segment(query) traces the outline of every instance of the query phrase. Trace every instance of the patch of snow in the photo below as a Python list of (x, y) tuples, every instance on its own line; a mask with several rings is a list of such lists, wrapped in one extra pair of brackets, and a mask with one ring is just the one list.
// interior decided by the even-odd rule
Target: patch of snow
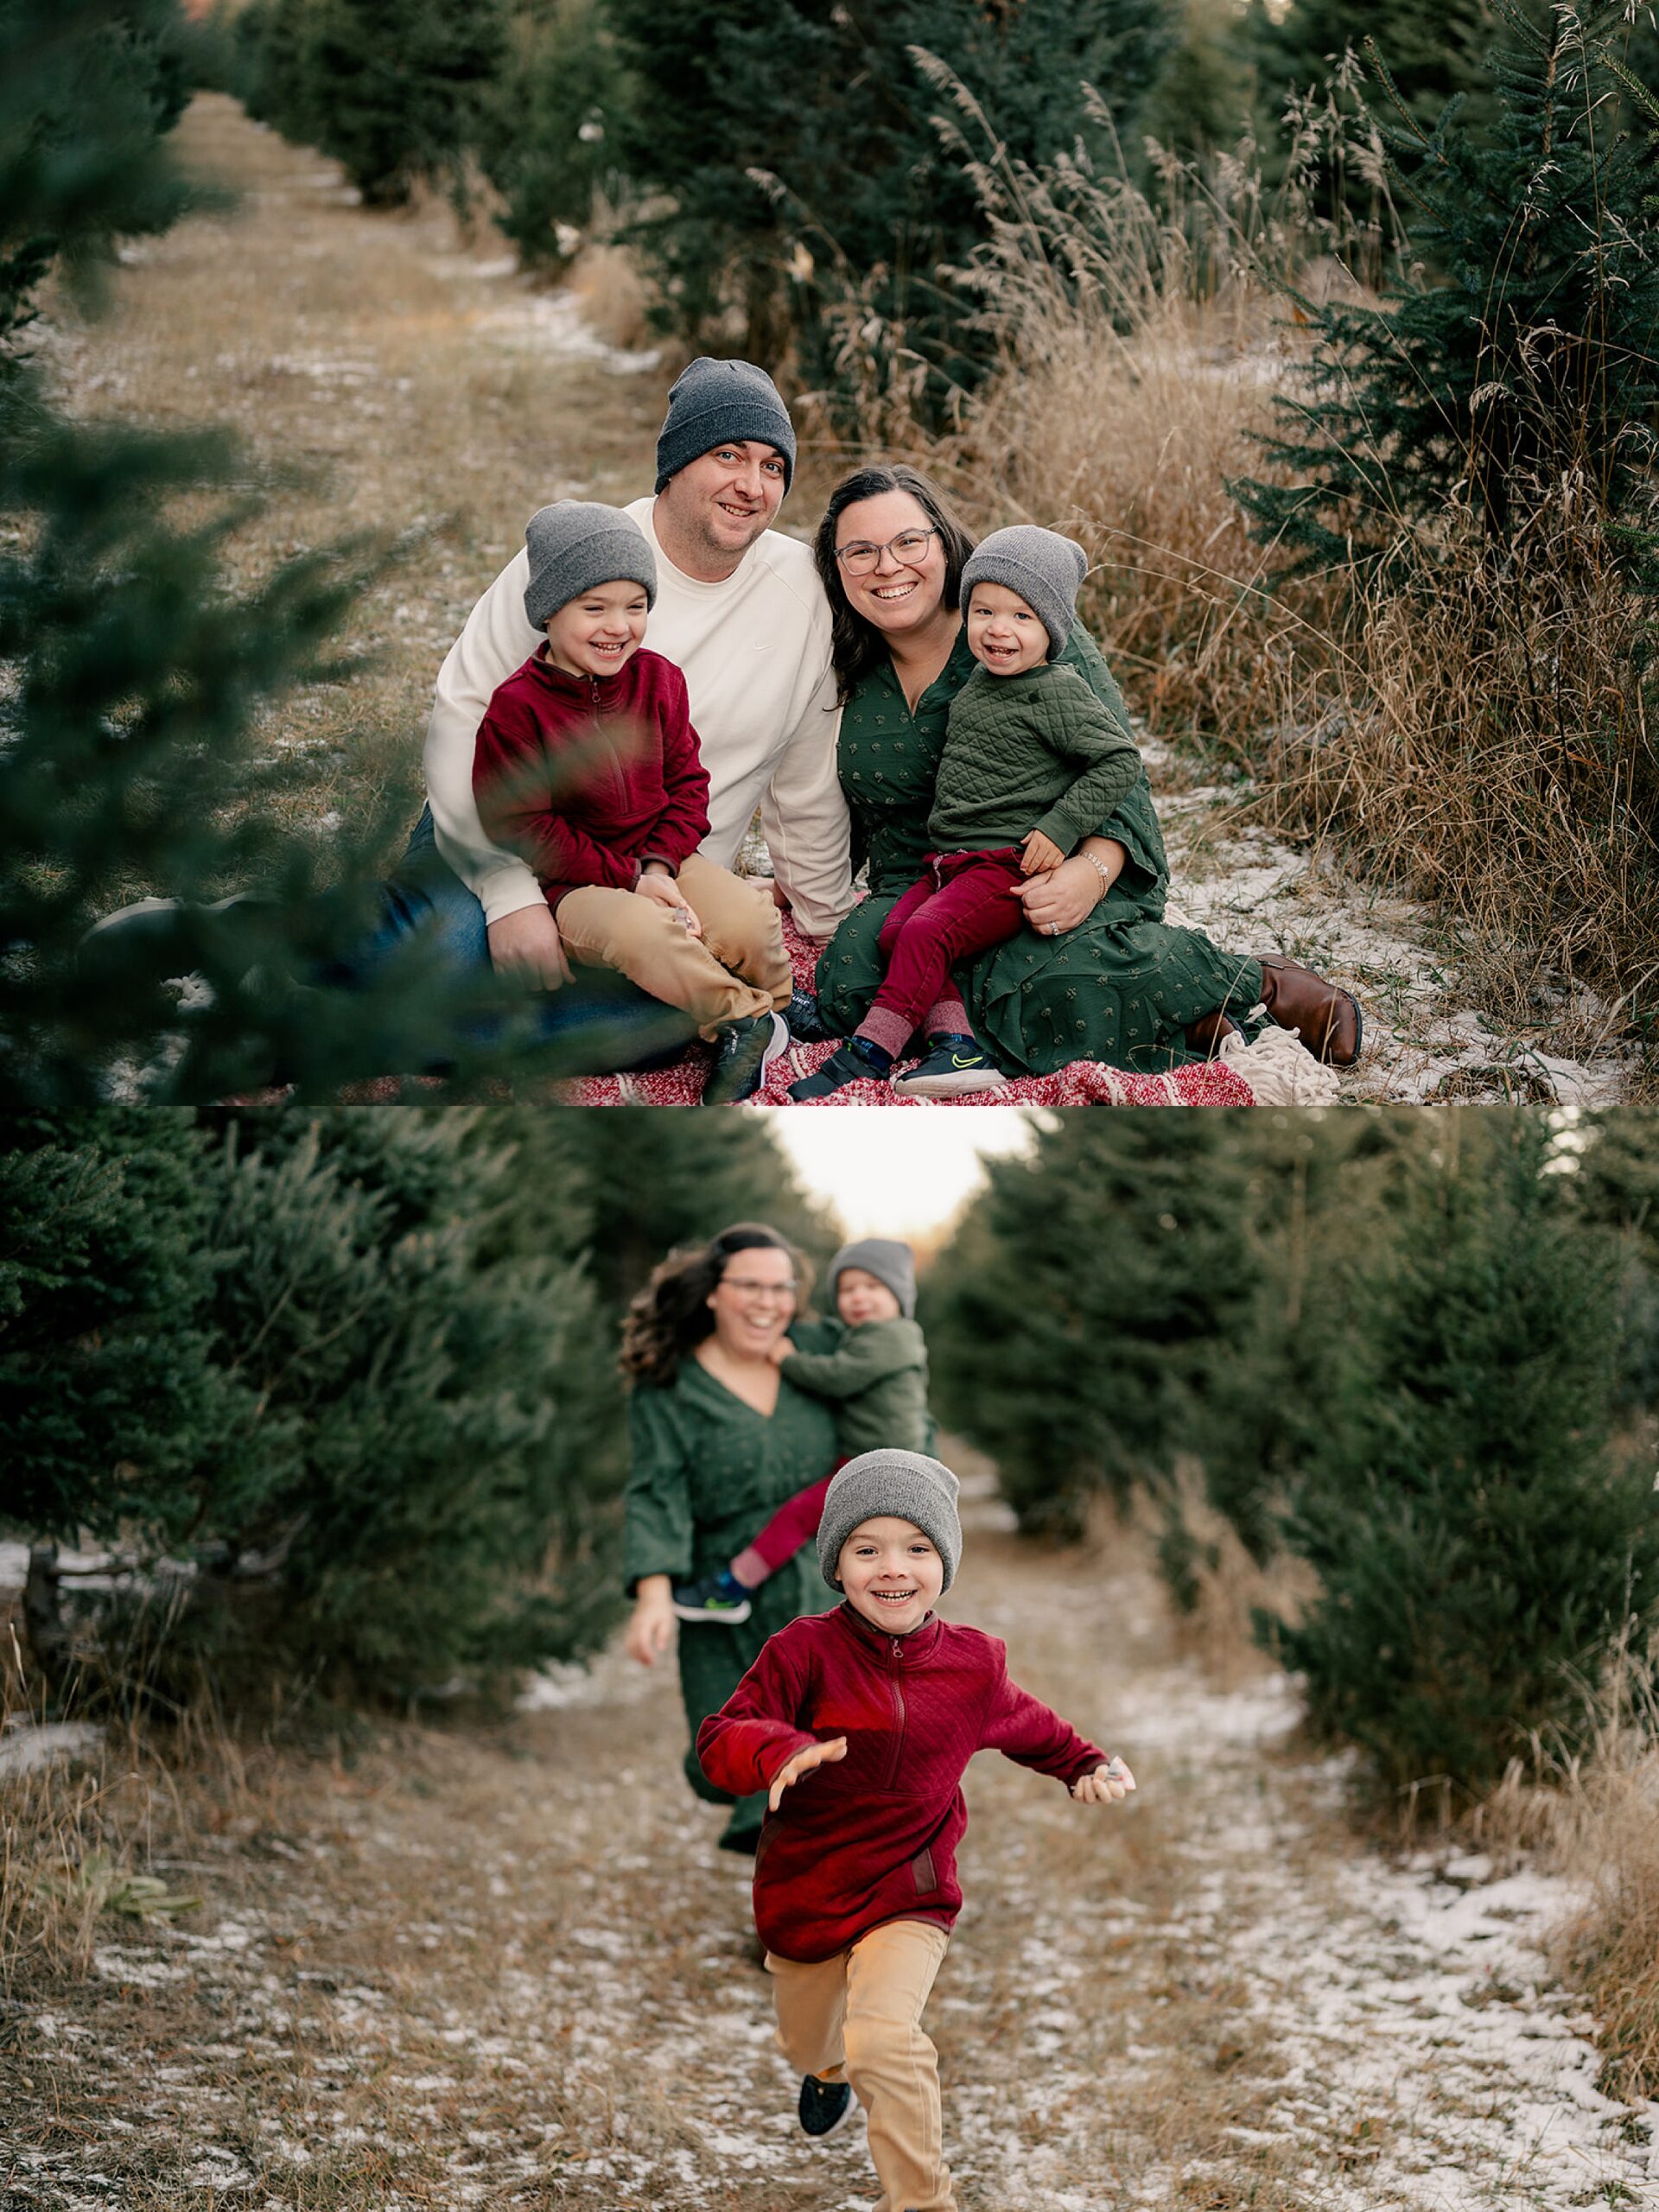
[(104, 1741), (104, 1727), (90, 1723), (34, 1723), (12, 1717), (0, 1731), (0, 1777), (36, 1771), (59, 1760), (85, 1755)]
[(526, 294), (512, 304), (480, 315), (477, 325), (508, 344), (532, 353), (595, 361), (615, 373), (640, 374), (658, 369), (662, 359), (660, 349), (629, 350), (607, 345), (584, 320), (577, 296), (565, 289)]

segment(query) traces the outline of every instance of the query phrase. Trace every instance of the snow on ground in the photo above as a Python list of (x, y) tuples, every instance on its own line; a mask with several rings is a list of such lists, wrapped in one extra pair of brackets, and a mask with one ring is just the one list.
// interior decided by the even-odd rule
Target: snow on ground
[(1214, 785), (1170, 789), (1176, 766), (1169, 747), (1143, 744), (1170, 856), (1173, 896), (1169, 918), (1200, 926), (1229, 950), (1281, 950), (1353, 988), (1363, 1007), (1365, 1048), (1359, 1065), (1342, 1076), (1344, 1098), (1376, 1103), (1501, 1102), (1603, 1106), (1618, 1103), (1637, 1066), (1636, 1056), (1611, 1039), (1582, 1059), (1546, 1050), (1547, 1032), (1570, 1013), (1579, 1030), (1616, 1027), (1588, 994), (1557, 1009), (1557, 1021), (1529, 1032), (1506, 1027), (1478, 1011), (1459, 982), (1458, 948), (1428, 908), (1341, 880), (1262, 827), (1236, 822), (1241, 791)]
[[(413, 1776), (321, 1774), (253, 1834), (204, 1836), (187, 1863), (208, 1910), (168, 1928), (124, 1923), (99, 1941), (91, 1993), (68, 1986), (14, 2010), (11, 2047), (34, 2092), (10, 2121), (9, 2202), (22, 2206), (340, 2203), (390, 2212), (434, 2203), (601, 2212), (859, 2212), (874, 2196), (861, 2121), (819, 2146), (800, 2136), (747, 1922), (747, 1866), (715, 1848), (721, 1815), (688, 1796), (677, 1770), (683, 1729), (672, 1674), (638, 1669), (613, 1648), (593, 1668), (540, 1676), (499, 1750), (452, 1736)], [(1127, 1756), (1141, 1785), (1129, 1808), (1089, 1811), (1010, 1762), (982, 1758), (969, 1772), (963, 1911), (928, 2016), (942, 2058), (947, 2144), (964, 2212), (1124, 2212), (1145, 2205), (1293, 2212), (1562, 2212), (1589, 2204), (1659, 2204), (1659, 2107), (1625, 2107), (1601, 2095), (1589, 2019), (1553, 1980), (1541, 1944), (1572, 1898), (1559, 1881), (1444, 1851), (1398, 1859), (1358, 1840), (1340, 1816), (1347, 1770), (1299, 1744), (1294, 1685), (1277, 1676), (1219, 1689), (1173, 1651), (1158, 1588), (1138, 1561), (1021, 1545), (982, 1482), (966, 1486), (963, 1577), (945, 1610), (1007, 1637), (1017, 1676)]]

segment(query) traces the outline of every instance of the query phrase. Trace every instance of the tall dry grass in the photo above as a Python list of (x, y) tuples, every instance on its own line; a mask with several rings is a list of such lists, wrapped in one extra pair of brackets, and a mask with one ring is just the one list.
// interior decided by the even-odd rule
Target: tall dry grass
[(1318, 1577), (1306, 1562), (1282, 1550), (1259, 1562), (1244, 1545), (1233, 1524), (1210, 1502), (1200, 1464), (1184, 1457), (1155, 1491), (1140, 1490), (1132, 1508), (1132, 1522), (1151, 1557), (1160, 1552), (1172, 1529), (1177, 1533), (1193, 1601), (1185, 1610), (1173, 1609), (1172, 1629), (1176, 1648), (1196, 1657), (1210, 1681), (1228, 1689), (1269, 1670), (1274, 1664), (1255, 1635), (1254, 1620), (1259, 1609), (1285, 1620), (1296, 1620), (1319, 1592)]
[(1378, 232), (1339, 234), (1313, 219), (1302, 180), (1332, 155), (1342, 123), (1330, 102), (1300, 115), (1285, 192), (1268, 202), (1248, 149), (1205, 170), (1166, 162), (1155, 197), (1067, 156), (1034, 172), (1008, 161), (969, 95), (941, 64), (934, 78), (987, 212), (990, 240), (967, 273), (998, 364), (981, 389), (958, 397), (951, 428), (929, 433), (916, 410), (919, 377), (879, 377), (875, 359), (893, 336), (849, 323), (849, 378), (868, 386), (860, 442), (919, 450), (981, 527), (1031, 519), (1074, 534), (1091, 556), (1079, 607), (1150, 727), (1243, 772), (1241, 804), (1275, 828), (1324, 845), (1345, 874), (1430, 899), (1463, 935), (1474, 978), (1494, 1010), (1510, 1019), (1556, 1014), (1565, 982), (1592, 986), (1603, 1004), (1574, 1018), (1578, 1049), (1616, 1031), (1645, 1037), (1659, 1016), (1659, 767), (1642, 689), (1650, 611), (1631, 588), (1585, 477), (1540, 488), (1516, 542), (1497, 548), (1457, 505), (1418, 537), (1415, 569), (1368, 585), (1350, 571), (1273, 584), (1278, 556), (1252, 539), (1227, 481), (1271, 474), (1257, 440), (1273, 425), (1274, 398), (1298, 391), (1309, 348), (1293, 297), (1376, 276), (1387, 258)]
[(1610, 2094), (1633, 2101), (1659, 2095), (1659, 1655), (1620, 1650), (1596, 1700), (1597, 1724), (1590, 1750), (1580, 1758), (1562, 1763), (1539, 1756), (1531, 1788), (1517, 1778), (1509, 1784), (1510, 1805), (1495, 1808), (1498, 1821), (1529, 1822), (1538, 1831), (1551, 1860), (1582, 1892), (1586, 1902), (1556, 1933), (1554, 1954), (1563, 1976), (1584, 1992), (1599, 2023), (1599, 2041), (1606, 2056), (1603, 2082)]

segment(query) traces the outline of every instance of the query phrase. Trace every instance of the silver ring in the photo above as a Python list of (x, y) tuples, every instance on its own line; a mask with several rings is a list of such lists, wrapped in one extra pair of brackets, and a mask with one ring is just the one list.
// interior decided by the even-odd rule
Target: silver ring
[(1047, 934), (1053, 935), (1059, 933), (1059, 925), (1052, 923), (1046, 925), (1046, 931)]

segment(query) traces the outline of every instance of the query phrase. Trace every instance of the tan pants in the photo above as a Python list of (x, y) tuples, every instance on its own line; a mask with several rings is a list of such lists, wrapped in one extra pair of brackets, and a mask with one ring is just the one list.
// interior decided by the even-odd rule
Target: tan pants
[(606, 887), (581, 887), (559, 900), (556, 918), (565, 950), (575, 962), (620, 972), (656, 999), (691, 1014), (705, 1040), (732, 1020), (787, 1008), (793, 979), (769, 886), (758, 886), (693, 854), (678, 869), (677, 885), (703, 926), (702, 939), (690, 936), (671, 909), (647, 895)]
[(920, 2026), (922, 2013), (950, 1938), (943, 1926), (899, 1919), (875, 1928), (844, 1952), (818, 1964), (802, 1964), (768, 1953), (766, 1967), (773, 1979), (779, 2046), (794, 2071), (827, 2081), (847, 2079), (866, 2112), (870, 2150), (882, 2191), (876, 2212), (957, 2212), (957, 2200), (943, 2157), (941, 2104), (936, 2049)]

